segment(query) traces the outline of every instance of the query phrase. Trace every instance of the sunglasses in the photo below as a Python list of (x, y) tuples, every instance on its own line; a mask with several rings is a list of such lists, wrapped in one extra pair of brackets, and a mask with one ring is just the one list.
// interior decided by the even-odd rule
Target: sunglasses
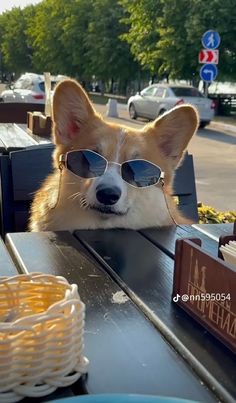
[(115, 164), (120, 166), (120, 174), (123, 180), (130, 185), (138, 188), (154, 186), (160, 182), (163, 184), (164, 174), (159, 166), (158, 166), (153, 163), (143, 159), (135, 159), (126, 161), (121, 164), (114, 162), (108, 162), (108, 160), (94, 151), (86, 149), (70, 151), (65, 154), (60, 155), (60, 167), (64, 166), (75, 175), (85, 179), (93, 179), (102, 176), (106, 171), (109, 164)]

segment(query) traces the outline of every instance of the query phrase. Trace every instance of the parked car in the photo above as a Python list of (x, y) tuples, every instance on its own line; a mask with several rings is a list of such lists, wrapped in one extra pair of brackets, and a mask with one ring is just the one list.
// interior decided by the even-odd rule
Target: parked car
[[(4, 102), (42, 103), (45, 103), (45, 89), (44, 76), (33, 73), (26, 73), (22, 75), (16, 82), (9, 86), (9, 88), (3, 91), (1, 95), (1, 101)], [(63, 76), (52, 76), (51, 79), (51, 89), (52, 91), (55, 85)]]
[(142, 117), (150, 119), (154, 119), (158, 116), (177, 105), (185, 103), (191, 104), (197, 108), (200, 118), (200, 126), (205, 127), (213, 119), (215, 112), (215, 102), (202, 94), (199, 90), (194, 87), (190, 86), (159, 84), (153, 84), (143, 90), (135, 95), (130, 97), (128, 101), (128, 108), (129, 114), (132, 119), (136, 119), (138, 117)]

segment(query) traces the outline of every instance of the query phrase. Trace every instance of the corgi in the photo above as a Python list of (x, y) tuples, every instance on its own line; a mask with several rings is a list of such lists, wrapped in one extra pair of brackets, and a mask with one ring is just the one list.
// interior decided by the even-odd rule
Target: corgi
[[(147, 124), (140, 130), (106, 121), (95, 110), (87, 95), (79, 83), (71, 79), (66, 79), (56, 86), (52, 104), (53, 138), (56, 147), (53, 156), (54, 172), (46, 179), (41, 188), (35, 195), (32, 205), (29, 227), (30, 231), (90, 229), (126, 228), (135, 230), (150, 227), (158, 227), (169, 226), (175, 223), (185, 224), (190, 222), (178, 212), (176, 204), (172, 199), (172, 184), (175, 170), (181, 162), (186, 148), (191, 138), (197, 130), (199, 123), (196, 109), (190, 105), (180, 105), (162, 115), (152, 122)], [(145, 185), (144, 187), (127, 171), (134, 166), (137, 176)], [(90, 165), (90, 157), (96, 166), (95, 173)], [(158, 180), (156, 172), (161, 172), (160, 177), (164, 174), (164, 180)], [(149, 178), (148, 172), (155, 171), (154, 178)], [(148, 169), (144, 173), (140, 173), (141, 165)]]

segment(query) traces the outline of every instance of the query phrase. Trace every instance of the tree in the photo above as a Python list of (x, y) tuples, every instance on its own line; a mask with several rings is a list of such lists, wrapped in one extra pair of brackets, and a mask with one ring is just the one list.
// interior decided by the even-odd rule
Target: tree
[[(67, 67), (67, 72), (83, 81), (87, 80), (89, 75), (88, 70), (88, 64), (86, 39), (88, 30), (88, 26), (91, 19), (93, 0), (78, 0), (76, 1), (70, 1), (65, 4), (64, 13), (63, 30), (61, 36), (61, 41), (65, 50), (65, 59)], [(96, 41), (92, 46), (96, 47)]]
[(123, 7), (115, 0), (58, 0), (45, 0), (38, 4), (24, 9), (14, 9), (0, 17), (0, 33), (3, 39), (1, 47), (8, 67), (15, 71), (33, 70), (38, 72), (49, 71), (54, 74), (63, 74), (76, 77), (81, 81), (88, 80), (94, 75), (104, 81), (118, 81), (121, 86), (125, 87), (128, 81), (137, 75), (139, 67), (131, 54), (129, 44), (121, 40), (121, 35), (127, 31), (127, 27), (122, 20), (125, 15)]
[(195, 50), (193, 40), (190, 40), (187, 35), (186, 22), (189, 16), (191, 0), (161, 0), (162, 6), (162, 15), (158, 20), (158, 25), (157, 29), (159, 33), (160, 38), (157, 44), (157, 55), (162, 61), (159, 72), (162, 76), (166, 74), (171, 78), (179, 78), (192, 80), (196, 72), (197, 64), (197, 54)]
[(34, 7), (28, 6), (22, 10), (19, 8), (15, 8), (0, 15), (1, 50), (5, 69), (9, 71), (18, 73), (18, 74), (31, 68), (31, 63), (32, 51), (27, 35), (27, 23), (34, 13)]
[(149, 70), (152, 74), (156, 73), (161, 66), (162, 62), (157, 52), (157, 45), (160, 38), (160, 35), (157, 29), (158, 25), (158, 20), (162, 14), (162, 5), (160, 0), (121, 0), (120, 2), (126, 12), (124, 20), (130, 30), (122, 35), (123, 40), (125, 40), (131, 45), (131, 51), (135, 58), (143, 68)]
[(186, 23), (187, 29), (187, 34), (191, 41), (195, 43), (195, 47), (196, 55), (201, 47), (201, 38), (204, 32), (210, 29), (218, 31), (221, 37), (221, 43), (219, 49), (220, 53), (219, 72), (217, 79), (222, 80), (236, 80), (236, 43), (235, 39), (236, 35), (236, 12), (235, 3), (231, 0), (212, 0), (208, 4), (202, 0), (191, 0), (190, 17)]
[(29, 25), (28, 32), (33, 49), (33, 66), (38, 69), (43, 70), (48, 70), (55, 73), (61, 73), (77, 77), (82, 81), (86, 80), (93, 75), (100, 79), (105, 80), (110, 78), (126, 80), (134, 73), (136, 66), (129, 50), (129, 45), (121, 40), (119, 37), (126, 27), (124, 24), (120, 23), (120, 18), (123, 17), (123, 8), (118, 4), (116, 0), (69, 0), (66, 2), (63, 0), (49, 0), (41, 2), (34, 16)]
[(138, 65), (134, 60), (131, 54), (129, 45), (121, 39), (122, 34), (128, 29), (122, 20), (124, 17), (124, 10), (117, 0), (94, 0), (91, 12), (91, 16), (86, 37), (86, 46), (87, 50), (86, 55), (88, 63), (88, 71), (90, 75), (94, 75), (99, 79), (105, 81), (110, 79), (112, 84), (115, 80), (119, 80), (120, 87), (126, 87), (128, 81), (132, 81), (138, 73)]
[(124, 37), (127, 42), (131, 44), (131, 50), (135, 57), (146, 68), (162, 77), (167, 75), (171, 78), (192, 79), (198, 77), (200, 66), (198, 63), (198, 53), (201, 48), (201, 37), (206, 30), (213, 29), (217, 30), (221, 36), (219, 75), (219, 79), (229, 79), (234, 80), (236, 77), (236, 43), (234, 39), (236, 32), (236, 10), (232, 0), (213, 0), (209, 3), (204, 0), (120, 0), (123, 6), (129, 15), (126, 21), (130, 26), (129, 31)]
[[(63, 0), (45, 0), (40, 3), (39, 2), (35, 15), (29, 22), (27, 31), (33, 50), (33, 56), (32, 60), (33, 68), (37, 71), (49, 71), (56, 74), (60, 72), (61, 74), (66, 72), (67, 64), (66, 65), (67, 55), (66, 50), (62, 42), (63, 25), (65, 20), (65, 5)], [(66, 4), (71, 3), (69, 0)]]

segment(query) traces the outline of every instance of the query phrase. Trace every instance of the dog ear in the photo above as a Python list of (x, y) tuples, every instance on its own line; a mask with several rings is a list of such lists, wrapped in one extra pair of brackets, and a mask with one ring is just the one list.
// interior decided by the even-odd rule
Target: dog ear
[(69, 144), (77, 136), (84, 125), (95, 116), (95, 111), (87, 95), (81, 86), (75, 80), (67, 79), (62, 81), (56, 86), (53, 98), (53, 105), (52, 109), (53, 113), (54, 130), (55, 144)]
[(198, 114), (196, 110), (192, 105), (185, 105), (177, 106), (159, 118), (155, 120), (152, 126), (158, 142), (158, 146), (162, 154), (171, 161), (172, 168), (176, 168), (182, 157), (183, 153), (187, 146), (191, 138), (196, 131), (199, 125), (199, 121)]

